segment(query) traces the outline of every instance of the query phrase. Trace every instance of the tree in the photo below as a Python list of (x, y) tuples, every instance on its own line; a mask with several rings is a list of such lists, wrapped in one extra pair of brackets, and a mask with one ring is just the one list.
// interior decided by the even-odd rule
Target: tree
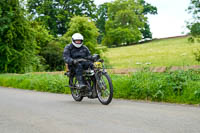
[(0, 56), (0, 72), (7, 72), (22, 73), (30, 71), (35, 71), (39, 65), (40, 63), (39, 57), (37, 55), (37, 49), (36, 51), (37, 46), (36, 44), (34, 31), (31, 27), (31, 25), (29, 21), (25, 18), (24, 10), (20, 5), (19, 0), (1, 0), (0, 3)]
[(188, 12), (189, 13), (193, 15), (193, 19), (196, 21), (198, 21), (200, 18), (200, 0), (191, 0), (190, 3), (190, 4), (187, 10)]
[(200, 23), (196, 22), (198, 23), (194, 23), (191, 27), (190, 29), (191, 31), (191, 35), (196, 38), (200, 38)]
[(157, 8), (154, 6), (153, 6), (145, 1), (146, 0), (139, 0), (139, 2), (143, 7), (144, 8), (142, 13), (145, 15), (150, 14), (154, 15), (157, 14)]
[(108, 3), (106, 3), (99, 5), (99, 6), (97, 10), (97, 19), (96, 23), (97, 27), (99, 30), (100, 34), (98, 38), (98, 43), (101, 43), (102, 41), (102, 39), (105, 34), (105, 25), (108, 18), (107, 14), (108, 8)]
[(49, 71), (58, 70), (62, 70), (63, 65), (64, 65), (62, 56), (63, 48), (62, 48), (60, 43), (51, 35), (50, 35), (48, 30), (40, 23), (36, 21), (32, 21), (31, 24), (31, 25), (34, 30), (36, 43), (37, 43), (38, 56), (40, 57), (41, 70), (51, 70)]
[[(157, 15), (157, 8), (156, 7), (151, 5), (151, 4), (148, 3), (143, 0), (141, 0), (139, 1), (142, 6), (143, 6), (143, 10), (142, 14), (146, 15), (145, 16), (149, 14), (155, 15), (156, 13)], [(143, 35), (143, 39), (148, 38), (152, 38), (152, 34), (150, 30), (150, 26), (148, 22), (148, 18), (145, 24), (144, 23), (144, 28), (141, 29), (142, 35)]]
[(96, 11), (96, 7), (94, 3), (94, 0), (27, 0), (27, 6), (29, 13), (34, 17), (32, 18), (40, 22), (44, 22), (42, 23), (49, 29), (51, 34), (55, 36), (65, 34), (69, 27), (69, 23), (72, 17), (76, 15), (84, 16), (83, 15), (90, 17), (94, 19), (96, 18), (96, 15), (93, 13)]
[(191, 0), (190, 4), (187, 10), (188, 12), (189, 13), (193, 15), (193, 21), (191, 22), (187, 22), (187, 27), (190, 31), (192, 36), (196, 38), (199, 38), (200, 36), (200, 20), (199, 22), (200, 18), (200, 0)]
[(44, 26), (40, 23), (36, 21), (30, 21), (32, 29), (34, 30), (36, 42), (39, 49), (40, 49), (47, 46), (49, 42), (51, 42), (54, 38), (52, 35), (51, 36), (48, 30), (47, 30), (45, 26)]
[[(190, 34), (193, 36), (189, 38), (188, 41), (192, 42), (196, 41), (195, 40), (196, 37), (198, 42), (199, 42), (200, 34), (200, 20), (199, 22), (200, 18), (200, 0), (191, 0), (190, 3), (190, 4), (187, 10), (188, 12), (189, 13), (193, 15), (193, 21), (191, 22), (187, 22), (187, 27), (190, 31)], [(198, 48), (194, 53), (196, 61), (200, 62), (200, 49)]]
[[(106, 22), (108, 19), (108, 7), (109, 3), (105, 3), (101, 5), (100, 4), (97, 10), (97, 16), (98, 16), (96, 24), (99, 29), (100, 33), (100, 36), (98, 38), (98, 42), (101, 43), (102, 39), (105, 34), (105, 26)], [(139, 4), (143, 6), (143, 11), (141, 13), (141, 15), (147, 16), (146, 15), (150, 14), (154, 15), (157, 14), (157, 8), (148, 3), (143, 0), (138, 0)], [(140, 30), (141, 31), (143, 39), (148, 38), (152, 38), (152, 34), (150, 30), (150, 27), (148, 22), (148, 18), (146, 16), (146, 22), (144, 22), (144, 27), (138, 30)]]
[(88, 17), (84, 17), (76, 16), (72, 18), (70, 23), (69, 24), (69, 28), (67, 33), (62, 37), (63, 45), (70, 44), (71, 42), (71, 38), (74, 33), (81, 33), (84, 37), (84, 45), (85, 45), (90, 49), (91, 53), (100, 53), (100, 51), (97, 47), (97, 38), (99, 34), (94, 22)]
[(54, 38), (53, 36), (49, 34), (49, 31), (45, 28), (46, 27), (40, 24), (40, 23), (36, 21), (32, 21), (31, 24), (32, 28), (34, 29), (36, 42), (38, 47), (37, 46), (38, 54), (39, 58), (40, 56), (40, 61), (43, 70), (54, 71), (58, 71), (63, 70), (64, 63), (62, 53), (63, 55), (63, 50), (64, 50), (61, 44), (58, 39), (59, 38)]
[(111, 47), (114, 45), (116, 46), (123, 45), (128, 45), (132, 43), (138, 42), (141, 38), (142, 40), (142, 34), (140, 30), (140, 29), (144, 28), (144, 24), (145, 24), (147, 18), (142, 14), (143, 10), (143, 6), (137, 2), (136, 2), (132, 0), (115, 0), (115, 1), (108, 4), (108, 20), (105, 27), (106, 29), (106, 33), (104, 38), (103, 43), (108, 46)]

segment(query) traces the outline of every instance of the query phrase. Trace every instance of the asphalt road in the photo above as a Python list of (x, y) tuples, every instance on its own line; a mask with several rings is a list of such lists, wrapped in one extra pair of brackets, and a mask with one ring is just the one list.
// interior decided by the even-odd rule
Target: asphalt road
[(93, 100), (85, 98), (82, 102), (75, 102), (70, 95), (56, 94), (46, 93), (24, 90), (0, 87), (0, 133), (200, 133), (200, 107), (196, 107), (185, 105), (168, 104), (158, 103), (149, 103), (136, 101), (118, 100), (113, 100), (111, 104), (107, 106), (101, 104), (97, 99)]

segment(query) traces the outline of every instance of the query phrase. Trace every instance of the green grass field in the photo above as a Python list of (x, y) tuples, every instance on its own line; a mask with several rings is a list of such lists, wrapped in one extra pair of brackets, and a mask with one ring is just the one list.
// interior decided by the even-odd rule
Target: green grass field
[[(175, 66), (199, 65), (199, 63), (195, 61), (195, 57), (193, 53), (197, 48), (200, 48), (200, 43), (189, 43), (187, 39), (189, 37), (185, 37), (183, 38), (166, 39), (160, 40), (154, 40), (154, 41), (142, 44), (124, 47), (112, 48), (108, 49), (108, 50), (105, 54), (105, 55), (109, 60), (110, 63), (113, 68), (134, 68), (150, 66), (150, 67), (161, 66), (168, 66), (166, 67)], [(145, 64), (147, 63), (151, 63), (149, 65)]]

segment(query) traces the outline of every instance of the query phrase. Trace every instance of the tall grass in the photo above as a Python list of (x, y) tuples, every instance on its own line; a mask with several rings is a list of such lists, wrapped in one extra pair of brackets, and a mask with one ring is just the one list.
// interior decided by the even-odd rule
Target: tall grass
[(182, 103), (195, 104), (200, 103), (200, 76), (198, 71), (193, 71), (191, 70), (186, 72), (182, 71), (178, 71), (170, 73), (171, 72), (163, 73), (142, 72), (138, 72), (131, 76), (126, 78), (122, 77), (116, 77), (114, 78), (118, 78), (119, 82), (114, 81), (115, 91), (115, 97), (119, 98), (134, 99), (138, 99), (156, 101), (160, 101), (178, 103)]
[[(188, 70), (190, 71), (180, 71), (160, 73), (154, 73), (146, 71), (137, 72), (131, 75), (111, 75), (113, 83), (114, 89), (114, 98), (132, 99), (136, 99), (153, 101), (157, 101), (177, 103), (200, 104), (200, 71)], [(70, 92), (69, 88), (64, 87), (68, 84), (68, 78), (63, 75), (39, 74), (28, 74), (20, 75), (6, 74), (2, 74), (0, 77), (0, 86), (12, 87), (17, 88), (27, 89), (40, 91), (44, 91), (56, 93), (62, 93), (69, 94)]]
[(62, 93), (66, 93), (66, 94), (70, 93), (69, 89), (64, 86), (67, 85), (68, 81), (66, 77), (67, 76), (56, 74), (54, 75), (50, 74), (1, 74), (0, 77), (0, 86), (17, 88), (33, 90), (45, 92)]

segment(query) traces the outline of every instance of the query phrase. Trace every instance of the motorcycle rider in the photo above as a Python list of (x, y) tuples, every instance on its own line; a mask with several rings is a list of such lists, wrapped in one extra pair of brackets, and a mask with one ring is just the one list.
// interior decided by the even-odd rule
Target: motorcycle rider
[[(90, 50), (84, 45), (83, 44), (84, 37), (79, 33), (76, 33), (72, 35), (72, 43), (68, 45), (66, 45), (65, 49), (64, 47), (64, 51), (63, 55), (65, 63), (67, 63), (70, 71), (73, 70), (75, 73), (76, 78), (78, 81), (78, 88), (81, 89), (85, 88), (86, 86), (83, 80), (82, 73), (83, 75), (83, 70), (90, 68), (88, 67), (93, 68), (93, 62), (92, 64), (93, 56), (91, 54)], [(78, 62), (77, 59), (87, 59), (92, 61), (84, 61)]]

